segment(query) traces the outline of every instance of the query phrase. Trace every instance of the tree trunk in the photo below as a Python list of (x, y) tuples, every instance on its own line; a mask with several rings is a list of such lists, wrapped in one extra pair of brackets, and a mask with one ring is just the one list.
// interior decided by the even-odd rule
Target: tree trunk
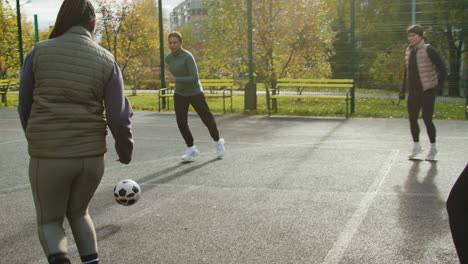
[(132, 91), (132, 95), (135, 96), (137, 95), (137, 85), (138, 87), (136, 75), (133, 76), (134, 84)]

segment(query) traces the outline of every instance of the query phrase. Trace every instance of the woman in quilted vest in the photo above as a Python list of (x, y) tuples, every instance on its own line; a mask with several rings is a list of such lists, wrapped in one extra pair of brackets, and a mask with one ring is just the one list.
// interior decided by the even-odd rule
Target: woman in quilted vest
[(18, 112), (28, 143), (28, 152), (30, 156), (29, 176), (36, 212), (39, 239), (49, 263), (58, 264), (72, 263), (68, 255), (67, 239), (63, 224), (66, 217), (73, 234), (82, 263), (95, 264), (99, 262), (96, 234), (93, 222), (88, 212), (89, 204), (101, 181), (104, 171), (104, 154), (106, 150), (106, 135), (108, 126), (115, 140), (115, 147), (121, 163), (127, 164), (131, 161), (133, 149), (133, 140), (130, 119), (133, 113), (130, 105), (124, 94), (121, 72), (112, 54), (97, 44), (92, 38), (95, 25), (95, 11), (89, 0), (65, 0), (60, 8), (54, 28), (49, 39), (36, 44), (34, 48), (27, 56), (21, 71)]
[(424, 36), (424, 28), (420, 25), (416, 24), (408, 28), (407, 33), (409, 44), (405, 54), (405, 64), (404, 79), (402, 87), (400, 91), (400, 99), (404, 99), (406, 91), (408, 94), (407, 105), (410, 125), (410, 129), (414, 144), (409, 159), (415, 159), (422, 152), (422, 148), (419, 137), (420, 129), (418, 123), (418, 115), (422, 109), (422, 115), (426, 128), (430, 143), (430, 148), (425, 160), (434, 161), (437, 153), (436, 142), (436, 128), (432, 120), (433, 116), (436, 94), (436, 90), (442, 91), (446, 73), (445, 66), (437, 51), (430, 45), (426, 43), (426, 39)]

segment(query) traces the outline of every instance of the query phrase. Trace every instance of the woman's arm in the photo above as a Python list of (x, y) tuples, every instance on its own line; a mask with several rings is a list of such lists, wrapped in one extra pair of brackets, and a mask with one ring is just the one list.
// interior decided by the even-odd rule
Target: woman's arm
[(114, 63), (113, 71), (105, 90), (105, 102), (106, 114), (108, 126), (115, 140), (115, 148), (120, 162), (126, 164), (131, 162), (134, 142), (132, 134), (131, 117), (134, 115), (130, 104), (124, 93), (123, 81), (120, 69), (116, 63)]
[(405, 98), (406, 86), (407, 72), (407, 68), (405, 65), (404, 70), (404, 76), (402, 85), (400, 89), (399, 99), (403, 99)]
[(27, 125), (33, 101), (33, 93), (35, 82), (33, 70), (33, 64), (34, 50), (32, 50), (27, 56), (23, 64), (21, 71), (19, 90), (19, 98), (18, 96), (19, 101), (17, 109), (23, 130), (26, 130)]
[(432, 46), (428, 46), (427, 51), (428, 55), (432, 62), (436, 67), (438, 74), (438, 78), (439, 84), (438, 89), (441, 90), (443, 88), (447, 72), (446, 71), (445, 65), (442, 59), (436, 50)]

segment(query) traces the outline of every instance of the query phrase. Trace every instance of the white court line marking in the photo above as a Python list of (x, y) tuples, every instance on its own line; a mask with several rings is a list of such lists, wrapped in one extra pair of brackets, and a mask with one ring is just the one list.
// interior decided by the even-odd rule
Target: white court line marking
[(14, 143), (27, 141), (25, 140), (17, 140), (13, 141), (1, 142), (0, 145)]
[(363, 220), (367, 215), (369, 208), (373, 202), (376, 196), (379, 189), (383, 183), (385, 179), (389, 173), (395, 160), (399, 153), (400, 152), (396, 150), (392, 150), (388, 158), (382, 167), (378, 175), (372, 184), (369, 188), (367, 193), (361, 201), (357, 209), (348, 221), (343, 231), (338, 238), (331, 249), (328, 253), (323, 262), (324, 263), (332, 264), (339, 263), (342, 259), (346, 250), (357, 231)]
[(23, 132), (23, 130), (21, 129), (0, 129), (0, 131), (11, 131), (15, 132), (19, 131)]
[(0, 189), (0, 194), (3, 194), (11, 192), (17, 190), (21, 190), (30, 188), (30, 184), (19, 184), (21, 185), (16, 185), (8, 188)]
[[(311, 147), (317, 144), (338, 143), (355, 143), (368, 142), (368, 140), (340, 140), (338, 141), (309, 141), (306, 143), (296, 143), (284, 144), (264, 143), (248, 142), (230, 141), (226, 141), (226, 145), (232, 144), (243, 145), (255, 145), (260, 146), (283, 147)], [(135, 137), (135, 139), (147, 140), (170, 141), (180, 141), (180, 139), (155, 138), (151, 137)], [(213, 143), (213, 141), (211, 140), (197, 140), (197, 142), (206, 143)], [(374, 148), (365, 148), (368, 149), (376, 149)]]

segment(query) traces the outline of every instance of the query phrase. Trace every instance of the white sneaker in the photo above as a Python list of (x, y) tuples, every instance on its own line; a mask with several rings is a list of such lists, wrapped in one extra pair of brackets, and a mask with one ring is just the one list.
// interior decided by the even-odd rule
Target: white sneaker
[(222, 158), (224, 156), (225, 150), (224, 144), (224, 140), (225, 139), (221, 138), (219, 140), (215, 142), (216, 148), (216, 153), (218, 158)]
[(434, 161), (435, 159), (435, 157), (437, 153), (437, 149), (435, 145), (436, 144), (431, 144), (431, 147), (429, 152), (428, 155), (427, 155), (425, 160), (428, 161)]
[(188, 148), (186, 152), (181, 158), (184, 162), (191, 161), (193, 158), (194, 157), (200, 154), (200, 152), (196, 149), (195, 145), (193, 146)]
[(412, 152), (409, 156), (409, 159), (413, 159), (417, 156), (422, 152), (422, 148), (419, 142), (416, 143), (415, 142), (412, 150)]

